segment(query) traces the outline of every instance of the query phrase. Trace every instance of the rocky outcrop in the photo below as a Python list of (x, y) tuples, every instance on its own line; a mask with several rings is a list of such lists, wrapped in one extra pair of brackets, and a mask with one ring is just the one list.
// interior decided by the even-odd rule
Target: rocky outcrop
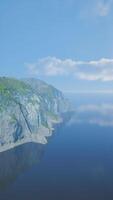
[(67, 101), (63, 96), (63, 94), (58, 90), (42, 81), (35, 79), (30, 79), (20, 80), (9, 78), (2, 77), (0, 80), (0, 151), (4, 151), (8, 149), (12, 148), (18, 145), (29, 142), (35, 142), (44, 144), (47, 143), (47, 137), (52, 134), (53, 124), (61, 121), (61, 113), (65, 112), (69, 109), (69, 105)]

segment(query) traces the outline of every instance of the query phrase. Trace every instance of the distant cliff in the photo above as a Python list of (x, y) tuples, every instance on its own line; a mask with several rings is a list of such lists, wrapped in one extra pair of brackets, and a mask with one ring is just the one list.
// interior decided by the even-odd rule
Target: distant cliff
[(35, 142), (44, 144), (48, 142), (46, 138), (52, 134), (53, 124), (61, 121), (61, 113), (68, 111), (69, 107), (68, 101), (66, 100), (61, 92), (52, 86), (47, 84), (44, 82), (37, 79), (33, 79), (17, 80), (17, 79), (1, 77), (0, 80), (0, 152), (14, 147), (21, 144), (29, 142)]

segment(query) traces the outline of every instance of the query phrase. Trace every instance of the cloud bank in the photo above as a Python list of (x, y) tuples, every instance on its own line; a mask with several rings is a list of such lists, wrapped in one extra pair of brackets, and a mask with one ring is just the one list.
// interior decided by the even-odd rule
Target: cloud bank
[(55, 76), (70, 76), (76, 78), (74, 79), (93, 81), (113, 81), (113, 59), (103, 58), (102, 58), (98, 60), (84, 61), (68, 59), (61, 59), (54, 57), (48, 57), (40, 59), (37, 62), (33, 63), (27, 63), (26, 65), (30, 75), (35, 76), (50, 76), (48, 77)]

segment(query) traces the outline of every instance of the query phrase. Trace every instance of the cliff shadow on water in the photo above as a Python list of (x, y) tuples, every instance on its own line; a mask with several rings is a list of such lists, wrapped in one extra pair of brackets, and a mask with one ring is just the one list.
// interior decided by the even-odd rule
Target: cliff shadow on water
[(34, 165), (39, 163), (44, 154), (45, 150), (45, 145), (32, 143), (26, 143), (28, 144), (21, 145), (10, 150), (0, 153), (0, 192), (5, 189), (7, 189), (7, 187), (17, 179), (19, 175), (20, 175), (24, 172), (28, 170)]
[[(29, 142), (13, 148), (11, 149), (0, 153), (0, 192), (4, 191), (6, 189), (17, 180), (18, 177), (25, 172), (35, 165), (36, 165), (40, 162), (44, 155), (47, 147), (47, 144), (42, 144)], [(73, 114), (73, 112), (68, 112), (64, 114), (62, 114), (63, 121), (61, 123), (55, 124), (54, 123), (54, 128), (53, 133), (51, 137), (47, 137), (48, 145), (54, 137), (58, 132), (58, 131), (62, 129), (68, 121), (69, 121)]]

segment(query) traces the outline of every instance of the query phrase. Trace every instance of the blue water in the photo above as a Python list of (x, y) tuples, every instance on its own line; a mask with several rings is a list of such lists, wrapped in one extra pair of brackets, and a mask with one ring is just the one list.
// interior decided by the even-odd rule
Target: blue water
[(87, 95), (77, 94), (75, 95), (67, 95), (75, 108), (74, 114), (64, 123), (57, 126), (53, 135), (48, 141), (48, 145), (26, 144), (18, 147), (14, 149), (0, 154), (0, 200), (4, 199), (25, 200), (113, 200), (113, 95)]

